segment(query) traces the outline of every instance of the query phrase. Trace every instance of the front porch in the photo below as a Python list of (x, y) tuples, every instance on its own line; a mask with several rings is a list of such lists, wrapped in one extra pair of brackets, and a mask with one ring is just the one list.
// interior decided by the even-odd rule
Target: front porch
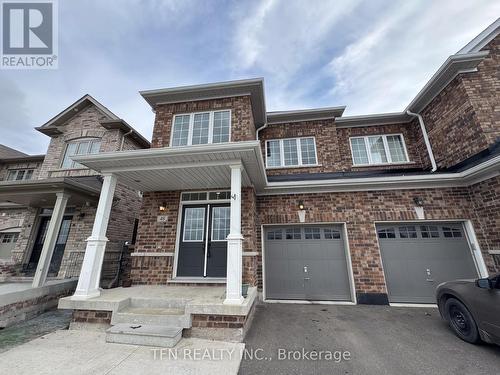
[[(73, 320), (69, 329), (79, 329), (108, 330), (108, 334), (113, 334), (112, 328), (129, 325), (150, 326), (161, 332), (161, 327), (180, 328), (182, 337), (192, 337), (234, 341), (238, 342), (242, 340), (251, 322), (258, 293), (256, 287), (250, 287), (241, 304), (233, 305), (224, 303), (226, 299), (226, 287), (221, 286), (139, 285), (126, 288), (121, 287), (112, 289), (102, 290), (99, 296), (84, 300), (75, 299), (70, 296), (60, 299), (58, 308), (63, 309), (74, 309)], [(148, 340), (142, 344), (148, 345)]]

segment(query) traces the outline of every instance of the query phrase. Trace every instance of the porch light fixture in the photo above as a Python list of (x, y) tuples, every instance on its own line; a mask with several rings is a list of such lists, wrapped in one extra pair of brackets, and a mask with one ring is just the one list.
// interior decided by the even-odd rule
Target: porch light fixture
[(298, 206), (299, 210), (304, 210), (305, 208), (303, 201), (301, 201), (303, 200), (299, 201)]
[(166, 211), (166, 203), (164, 203), (159, 206), (159, 211)]
[(413, 198), (414, 204), (418, 207), (422, 207), (424, 203), (423, 199), (420, 197), (415, 197)]

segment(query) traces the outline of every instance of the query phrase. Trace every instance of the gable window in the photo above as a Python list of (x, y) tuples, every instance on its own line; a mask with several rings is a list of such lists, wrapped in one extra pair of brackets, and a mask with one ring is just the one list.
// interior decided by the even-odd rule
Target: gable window
[(31, 180), (34, 170), (32, 169), (18, 169), (16, 170), (9, 170), (7, 177), (7, 180), (10, 181)]
[(317, 165), (317, 159), (315, 141), (314, 137), (306, 137), (302, 138), (296, 138), (273, 140), (266, 141), (266, 168), (296, 166), (312, 166)]
[(171, 147), (175, 147), (193, 145), (230, 142), (230, 110), (224, 110), (222, 111), (217, 111), (197, 113), (177, 115), (174, 116), (172, 131)]
[(78, 156), (82, 155), (95, 154), (99, 152), (101, 141), (100, 139), (79, 139), (81, 140), (71, 142), (67, 144), (66, 150), (63, 159), (61, 167), (67, 169), (78, 168), (82, 168), (82, 165), (72, 160), (72, 156)]
[(381, 135), (357, 137), (350, 138), (351, 147), (353, 162), (354, 165), (374, 165), (381, 164), (402, 163), (409, 162), (407, 153), (403, 137), (401, 134), (396, 134), (392, 135)]

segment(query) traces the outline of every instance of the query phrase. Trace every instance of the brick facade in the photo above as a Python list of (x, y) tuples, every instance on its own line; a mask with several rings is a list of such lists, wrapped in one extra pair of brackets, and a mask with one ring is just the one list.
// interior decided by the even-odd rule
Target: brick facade
[[(122, 130), (107, 130), (99, 122), (109, 119), (95, 105), (89, 105), (73, 116), (64, 124), (57, 127), (63, 134), (52, 136), (43, 162), (31, 163), (21, 163), (0, 165), (0, 177), (6, 175), (8, 169), (29, 166), (37, 167), (32, 179), (39, 180), (58, 177), (99, 176), (96, 172), (86, 168), (70, 169), (62, 169), (61, 165), (68, 142), (77, 140), (81, 138), (97, 138), (101, 140), (100, 152), (107, 152), (118, 151), (123, 140), (123, 147), (124, 151), (142, 148), (137, 142), (129, 137), (123, 138), (124, 134)], [(107, 232), (108, 242), (106, 248), (107, 258), (119, 258), (110, 254), (121, 252), (125, 241), (131, 241), (135, 222), (141, 205), (141, 199), (137, 192), (118, 182), (116, 189)], [(63, 257), (58, 275), (59, 279), (79, 276), (86, 246), (86, 239), (90, 236), (96, 213), (96, 202), (91, 202), (87, 205), (77, 206), (72, 205), (70, 200), (67, 206), (73, 209), (71, 225)], [(12, 260), (8, 262), (4, 261), (0, 277), (4, 274), (19, 274), (23, 263), (28, 262), (38, 230), (39, 222), (38, 214), (43, 207), (28, 207), (24, 208), (0, 208), (0, 229), (9, 223), (21, 223), (21, 231), (15, 247), (12, 252)], [(116, 272), (117, 264), (104, 264), (104, 271), (108, 267), (110, 272)], [(53, 208), (49, 206), (44, 208)]]
[(255, 140), (256, 136), (256, 132), (253, 117), (250, 98), (249, 96), (242, 96), (238, 97), (225, 98), (221, 99), (159, 105), (155, 109), (156, 113), (151, 147), (170, 147), (171, 128), (174, 114), (179, 114), (203, 111), (231, 109), (231, 128), (230, 141), (234, 142), (251, 140)]

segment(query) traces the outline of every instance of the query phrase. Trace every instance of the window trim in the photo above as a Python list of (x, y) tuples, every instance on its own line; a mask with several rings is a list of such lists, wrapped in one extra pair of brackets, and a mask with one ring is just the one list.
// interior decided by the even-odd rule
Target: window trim
[[(193, 131), (194, 121), (195, 115), (200, 114), (209, 113), (209, 121), (208, 140), (208, 144), (213, 144), (213, 136), (214, 116), (215, 112), (229, 112), (229, 140), (226, 142), (215, 143), (220, 144), (227, 143), (231, 142), (232, 132), (232, 109), (221, 109), (205, 111), (201, 111), (182, 113), (177, 113), (173, 115), (171, 124), (170, 133), (170, 138), (169, 147), (175, 148), (193, 146), (202, 146), (207, 144), (199, 144), (193, 145), (192, 142)], [(175, 119), (179, 116), (190, 116), (189, 119), (188, 142), (186, 145), (178, 146), (173, 146), (173, 140)]]
[[(411, 164), (412, 162), (409, 157), (404, 136), (402, 133), (391, 133), (389, 134), (378, 134), (358, 136), (353, 136), (349, 137), (349, 145), (351, 153), (351, 158), (353, 167), (381, 166), (388, 165), (394, 165)], [(377, 163), (373, 163), (371, 154), (369, 150), (368, 141), (368, 137), (382, 137), (384, 148), (386, 154), (387, 162)], [(403, 150), (407, 161), (392, 162), (392, 156), (390, 152), (387, 140), (388, 136), (400, 136), (403, 144)], [(356, 164), (355, 161), (352, 145), (352, 139), (363, 139), (368, 159), (368, 163)]]
[[(12, 169), (8, 169), (7, 171), (7, 175), (5, 181), (25, 181), (32, 180), (35, 170), (35, 168), (14, 168)], [(22, 179), (17, 179), (17, 177), (21, 171), (25, 171)], [(29, 171), (32, 171), (31, 175), (29, 179), (25, 178), (25, 177)], [(15, 173), (15, 178), (13, 179), (9, 179), (9, 175), (12, 173)]]
[(182, 242), (189, 243), (198, 243), (203, 242), (205, 241), (206, 231), (207, 211), (206, 207), (197, 207), (194, 205), (190, 207), (188, 206), (186, 210), (184, 210), (183, 215), (184, 216), (185, 215), (185, 211), (190, 208), (199, 209), (203, 209), (203, 217), (202, 224), (203, 222), (202, 233), (202, 239), (200, 240), (186, 240), (186, 234), (185, 217), (183, 217)]
[[(80, 164), (81, 166), (80, 167), (73, 165), (76, 163), (73, 159), (72, 161), (72, 166), (68, 167), (64, 167), (64, 162), (68, 148), (70, 144), (79, 144), (86, 141), (86, 140), (90, 141), (94, 141), (96, 140), (100, 142), (99, 149), (102, 145), (102, 138), (98, 137), (82, 137), (80, 138), (72, 139), (69, 141), (65, 142), (65, 144), (64, 151), (60, 160), (60, 169), (65, 170), (77, 170), (88, 169), (88, 168)], [(77, 155), (73, 155), (75, 156), (79, 156), (90, 155), (92, 154), (81, 154)]]
[[(319, 166), (318, 160), (316, 140), (315, 136), (304, 136), (300, 137), (294, 137), (274, 139), (269, 139), (265, 141), (265, 165), (266, 169), (278, 169), (301, 168), (315, 167)], [(283, 142), (286, 140), (295, 140), (297, 145), (298, 161), (298, 165), (284, 165), (284, 149)], [(311, 139), (312, 137), (314, 144), (314, 148), (316, 163), (314, 164), (303, 164), (302, 161), (301, 139)], [(268, 163), (268, 153), (267, 155), (268, 147), (268, 143), (274, 141), (278, 141), (280, 146), (280, 166), (269, 166)]]

